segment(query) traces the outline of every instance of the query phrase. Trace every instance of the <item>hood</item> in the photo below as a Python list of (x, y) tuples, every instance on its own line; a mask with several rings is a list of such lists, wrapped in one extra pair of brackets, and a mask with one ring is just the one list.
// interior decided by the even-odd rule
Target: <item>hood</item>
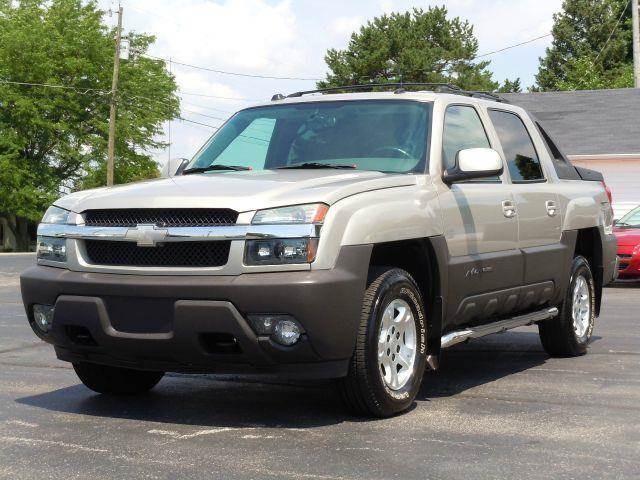
[(417, 176), (405, 174), (389, 174), (367, 171), (321, 170), (267, 170), (248, 172), (221, 172), (187, 175), (79, 192), (68, 195), (54, 203), (58, 206), (78, 213), (92, 209), (137, 208), (228, 208), (241, 212), (297, 204), (321, 202), (331, 204), (343, 198), (362, 192), (388, 188), (415, 185)]
[(614, 233), (617, 239), (619, 246), (634, 246), (640, 244), (640, 229), (636, 228), (614, 228)]

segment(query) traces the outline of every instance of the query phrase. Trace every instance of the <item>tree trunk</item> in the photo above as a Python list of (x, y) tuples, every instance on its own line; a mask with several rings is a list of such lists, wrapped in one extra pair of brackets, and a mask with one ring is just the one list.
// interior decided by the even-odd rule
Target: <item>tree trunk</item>
[(4, 243), (4, 247), (19, 252), (25, 252), (29, 250), (30, 241), (28, 229), (28, 222), (26, 219), (17, 217), (13, 215), (4, 217), (4, 226), (9, 230), (9, 235), (4, 235), (7, 237)]
[(18, 234), (16, 237), (17, 251), (24, 252), (29, 251), (30, 243), (30, 238), (28, 228), (28, 220), (20, 217), (16, 217), (16, 227)]

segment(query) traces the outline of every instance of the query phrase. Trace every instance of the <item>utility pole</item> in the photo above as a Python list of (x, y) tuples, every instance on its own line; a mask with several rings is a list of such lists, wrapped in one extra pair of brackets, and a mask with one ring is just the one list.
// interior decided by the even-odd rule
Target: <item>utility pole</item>
[[(171, 129), (172, 125), (171, 119), (169, 119), (168, 124), (168, 176), (172, 176), (172, 174), (171, 169), (172, 171), (171, 162), (171, 151), (172, 133)], [(170, 56), (169, 61), (169, 72), (172, 76), (172, 60)]]
[(108, 146), (107, 177), (107, 186), (112, 186), (114, 182), (115, 145), (116, 123), (116, 101), (120, 64), (121, 35), (123, 10), (122, 6), (119, 6), (118, 15), (118, 21), (116, 35), (116, 42), (112, 83), (110, 106), (109, 133)]
[(632, 19), (633, 41), (634, 76), (635, 84), (635, 88), (640, 88), (640, 19), (639, 4), (638, 0), (632, 0)]

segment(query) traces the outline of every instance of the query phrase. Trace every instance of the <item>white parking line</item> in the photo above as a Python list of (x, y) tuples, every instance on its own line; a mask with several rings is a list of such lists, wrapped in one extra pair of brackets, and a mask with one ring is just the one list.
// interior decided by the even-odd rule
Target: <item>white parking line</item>
[(177, 439), (187, 439), (194, 438), (199, 436), (208, 435), (212, 435), (225, 432), (231, 431), (240, 430), (239, 428), (223, 427), (224, 428), (210, 429), (200, 430), (190, 434), (181, 434), (177, 431), (165, 430), (153, 429), (148, 431), (149, 435), (150, 434), (162, 435)]

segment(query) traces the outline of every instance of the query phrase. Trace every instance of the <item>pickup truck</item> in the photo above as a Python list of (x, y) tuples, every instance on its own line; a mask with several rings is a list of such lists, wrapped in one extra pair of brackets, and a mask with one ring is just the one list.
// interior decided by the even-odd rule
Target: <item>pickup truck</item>
[(577, 356), (586, 353), (601, 306), (602, 287), (616, 278), (618, 268), (611, 205), (600, 174), (571, 165), (539, 123), (524, 110), (497, 97), (443, 86), (417, 91), (394, 85), (391, 91), (300, 92), (236, 112), (175, 177), (69, 194), (57, 200), (46, 213), (38, 229), (37, 264), (21, 275), (21, 289), (28, 320), (36, 335), (54, 346), (58, 359), (71, 362), (81, 381), (93, 391), (114, 395), (138, 394), (152, 389), (167, 372), (262, 374), (304, 379), (332, 379), (350, 411), (363, 416), (385, 417), (404, 411), (413, 403), (427, 369), (438, 369), (441, 350), (466, 340), (537, 323), (543, 348), (553, 357)]

